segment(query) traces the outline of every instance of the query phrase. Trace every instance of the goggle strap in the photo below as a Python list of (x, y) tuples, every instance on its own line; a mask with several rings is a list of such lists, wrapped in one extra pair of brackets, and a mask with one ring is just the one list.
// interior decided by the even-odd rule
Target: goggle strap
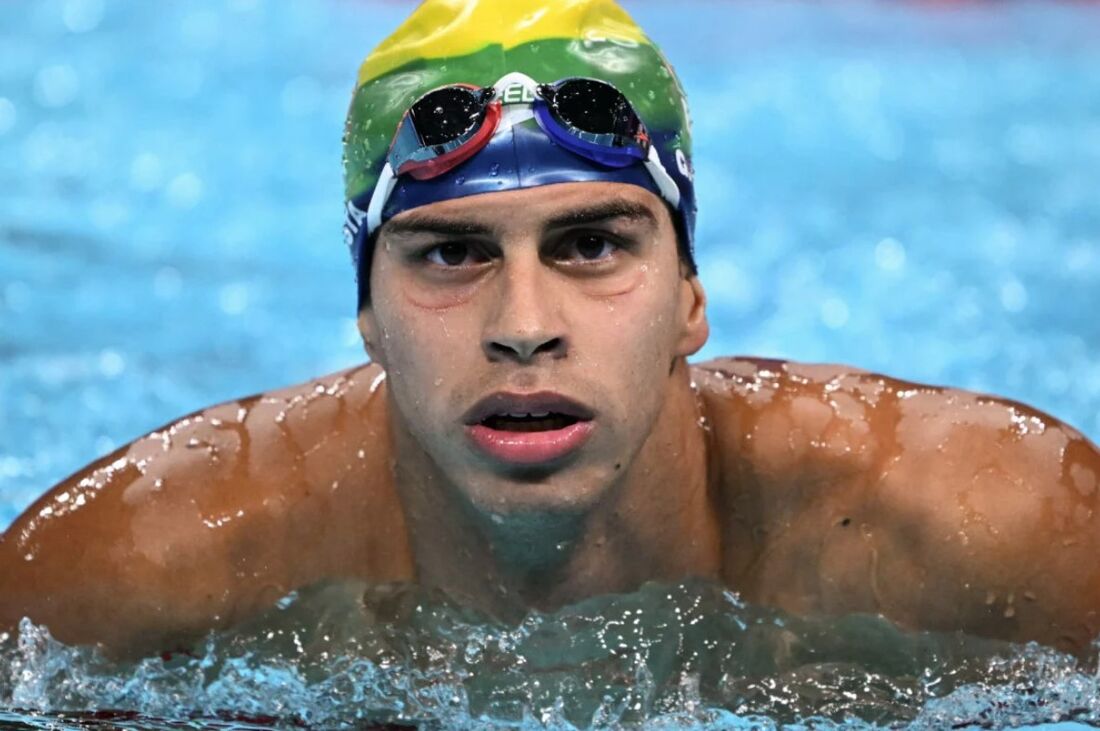
[(397, 177), (390, 163), (386, 162), (381, 172), (377, 183), (372, 194), (367, 211), (367, 229), (366, 236), (368, 237), (381, 227), (383, 210), (397, 183)]
[(670, 204), (673, 209), (678, 210), (681, 202), (681, 194), (678, 186), (662, 164), (656, 148), (650, 144), (647, 158), (644, 164), (660, 191), (663, 198)]

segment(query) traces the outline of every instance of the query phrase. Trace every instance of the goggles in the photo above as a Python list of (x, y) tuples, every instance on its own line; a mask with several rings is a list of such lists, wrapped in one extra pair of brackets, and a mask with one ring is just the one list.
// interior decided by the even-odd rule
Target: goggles
[(509, 73), (490, 88), (457, 83), (432, 90), (415, 101), (400, 122), (366, 212), (355, 211), (356, 225), (366, 218), (368, 236), (382, 225), (382, 213), (400, 175), (407, 175), (417, 180), (429, 180), (447, 173), (482, 150), (497, 133), (534, 118), (544, 133), (555, 143), (577, 155), (610, 168), (622, 168), (642, 162), (664, 199), (676, 211), (682, 199), (678, 185), (664, 168), (644, 124), (626, 97), (614, 86), (598, 79), (571, 77), (549, 84), (539, 84), (523, 73)]

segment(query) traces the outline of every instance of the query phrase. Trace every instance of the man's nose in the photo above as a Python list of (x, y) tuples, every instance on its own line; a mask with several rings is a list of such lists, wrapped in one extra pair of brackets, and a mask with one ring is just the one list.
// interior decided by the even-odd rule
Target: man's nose
[(486, 325), (482, 346), (490, 362), (511, 361), (528, 364), (540, 358), (558, 359), (567, 356), (568, 342), (552, 278), (535, 255), (524, 260), (508, 262), (500, 280), (500, 288), (494, 295)]

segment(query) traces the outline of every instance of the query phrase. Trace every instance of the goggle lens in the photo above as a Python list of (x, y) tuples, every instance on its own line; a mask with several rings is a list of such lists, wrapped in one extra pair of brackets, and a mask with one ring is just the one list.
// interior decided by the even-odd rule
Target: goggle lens
[(589, 79), (571, 79), (551, 88), (548, 101), (562, 120), (584, 132), (601, 135), (609, 134), (629, 138), (637, 134), (640, 122), (631, 105), (622, 93), (609, 84)]
[(485, 108), (485, 93), (481, 90), (458, 87), (445, 87), (429, 93), (416, 102), (409, 111), (418, 135), (424, 145), (435, 146), (450, 143), (470, 133), (481, 121)]

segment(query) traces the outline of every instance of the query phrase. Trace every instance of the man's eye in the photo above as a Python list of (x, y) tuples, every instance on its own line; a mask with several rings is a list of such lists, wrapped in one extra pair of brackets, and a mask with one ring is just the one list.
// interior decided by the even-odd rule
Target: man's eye
[(559, 251), (559, 259), (578, 259), (586, 261), (596, 261), (607, 258), (613, 254), (620, 247), (615, 243), (606, 237), (598, 234), (581, 234), (568, 241)]
[(424, 255), (426, 260), (437, 265), (447, 267), (456, 267), (472, 263), (478, 260), (467, 244), (459, 242), (448, 242), (429, 249)]

